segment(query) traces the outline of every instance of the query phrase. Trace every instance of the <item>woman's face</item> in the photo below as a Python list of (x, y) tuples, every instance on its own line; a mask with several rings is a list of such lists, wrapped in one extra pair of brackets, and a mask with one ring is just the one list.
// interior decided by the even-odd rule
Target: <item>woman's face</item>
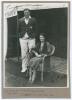
[(43, 42), (45, 41), (45, 37), (42, 35), (40, 35), (40, 41)]

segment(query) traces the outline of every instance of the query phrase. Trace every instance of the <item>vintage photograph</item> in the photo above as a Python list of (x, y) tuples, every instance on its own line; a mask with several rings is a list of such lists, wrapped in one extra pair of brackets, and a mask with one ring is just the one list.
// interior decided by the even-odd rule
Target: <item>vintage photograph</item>
[(9, 87), (14, 88), (21, 87), (25, 88), (26, 87), (37, 87), (41, 88), (50, 87), (56, 87), (60, 88), (65, 87), (69, 87), (69, 2), (4, 2), (2, 3), (3, 23), (3, 59), (4, 63), (3, 70), (3, 87)]

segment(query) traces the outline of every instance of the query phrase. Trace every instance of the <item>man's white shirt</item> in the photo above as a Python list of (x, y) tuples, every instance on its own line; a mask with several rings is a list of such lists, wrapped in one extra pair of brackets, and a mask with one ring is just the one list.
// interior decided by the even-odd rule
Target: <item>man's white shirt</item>
[[(27, 20), (24, 16), (25, 23), (28, 24), (29, 20), (31, 17), (30, 15), (28, 19)], [(28, 32), (26, 32), (23, 38), (24, 39), (28, 38), (29, 37), (27, 33)]]

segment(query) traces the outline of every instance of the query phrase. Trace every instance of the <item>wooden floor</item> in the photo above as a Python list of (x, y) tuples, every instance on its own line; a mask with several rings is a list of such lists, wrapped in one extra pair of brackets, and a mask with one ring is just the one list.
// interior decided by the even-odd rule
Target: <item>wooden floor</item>
[(28, 78), (25, 77), (23, 73), (19, 72), (21, 71), (21, 60), (19, 63), (17, 58), (9, 58), (5, 63), (5, 73), (6, 71), (5, 76), (5, 86), (8, 87), (66, 87), (67, 85), (67, 63), (66, 59), (57, 57), (51, 57), (51, 65), (52, 69), (53, 69), (51, 73), (52, 73), (53, 77), (53, 80), (50, 76), (50, 73), (46, 73), (45, 71), (44, 76), (44, 80), (42, 83), (40, 79), (41, 77), (41, 76), (40, 72), (37, 72), (37, 76), (35, 82), (32, 84), (29, 83)]
[[(51, 60), (51, 66), (53, 71), (64, 74), (67, 74), (67, 60), (63, 58), (52, 56), (50, 62)], [(18, 62), (18, 59), (17, 57), (13, 58), (9, 58), (9, 60), (11, 60), (15, 62)], [(20, 63), (22, 61), (20, 60), (19, 60)]]

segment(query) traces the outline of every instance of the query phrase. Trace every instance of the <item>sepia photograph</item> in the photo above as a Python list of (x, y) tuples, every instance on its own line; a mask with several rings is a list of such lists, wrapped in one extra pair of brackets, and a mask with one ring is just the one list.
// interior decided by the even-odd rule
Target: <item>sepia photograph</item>
[(2, 13), (3, 33), (2, 37), (3, 39), (3, 66), (2, 70), (3, 74), (3, 88), (41, 88), (39, 89), (44, 88), (69, 88), (70, 83), (69, 82), (70, 73), (69, 72), (70, 67), (69, 64), (69, 20), (69, 2), (23, 2), (18, 1), (14, 2), (6, 1), (4, 2), (2, 2)]

